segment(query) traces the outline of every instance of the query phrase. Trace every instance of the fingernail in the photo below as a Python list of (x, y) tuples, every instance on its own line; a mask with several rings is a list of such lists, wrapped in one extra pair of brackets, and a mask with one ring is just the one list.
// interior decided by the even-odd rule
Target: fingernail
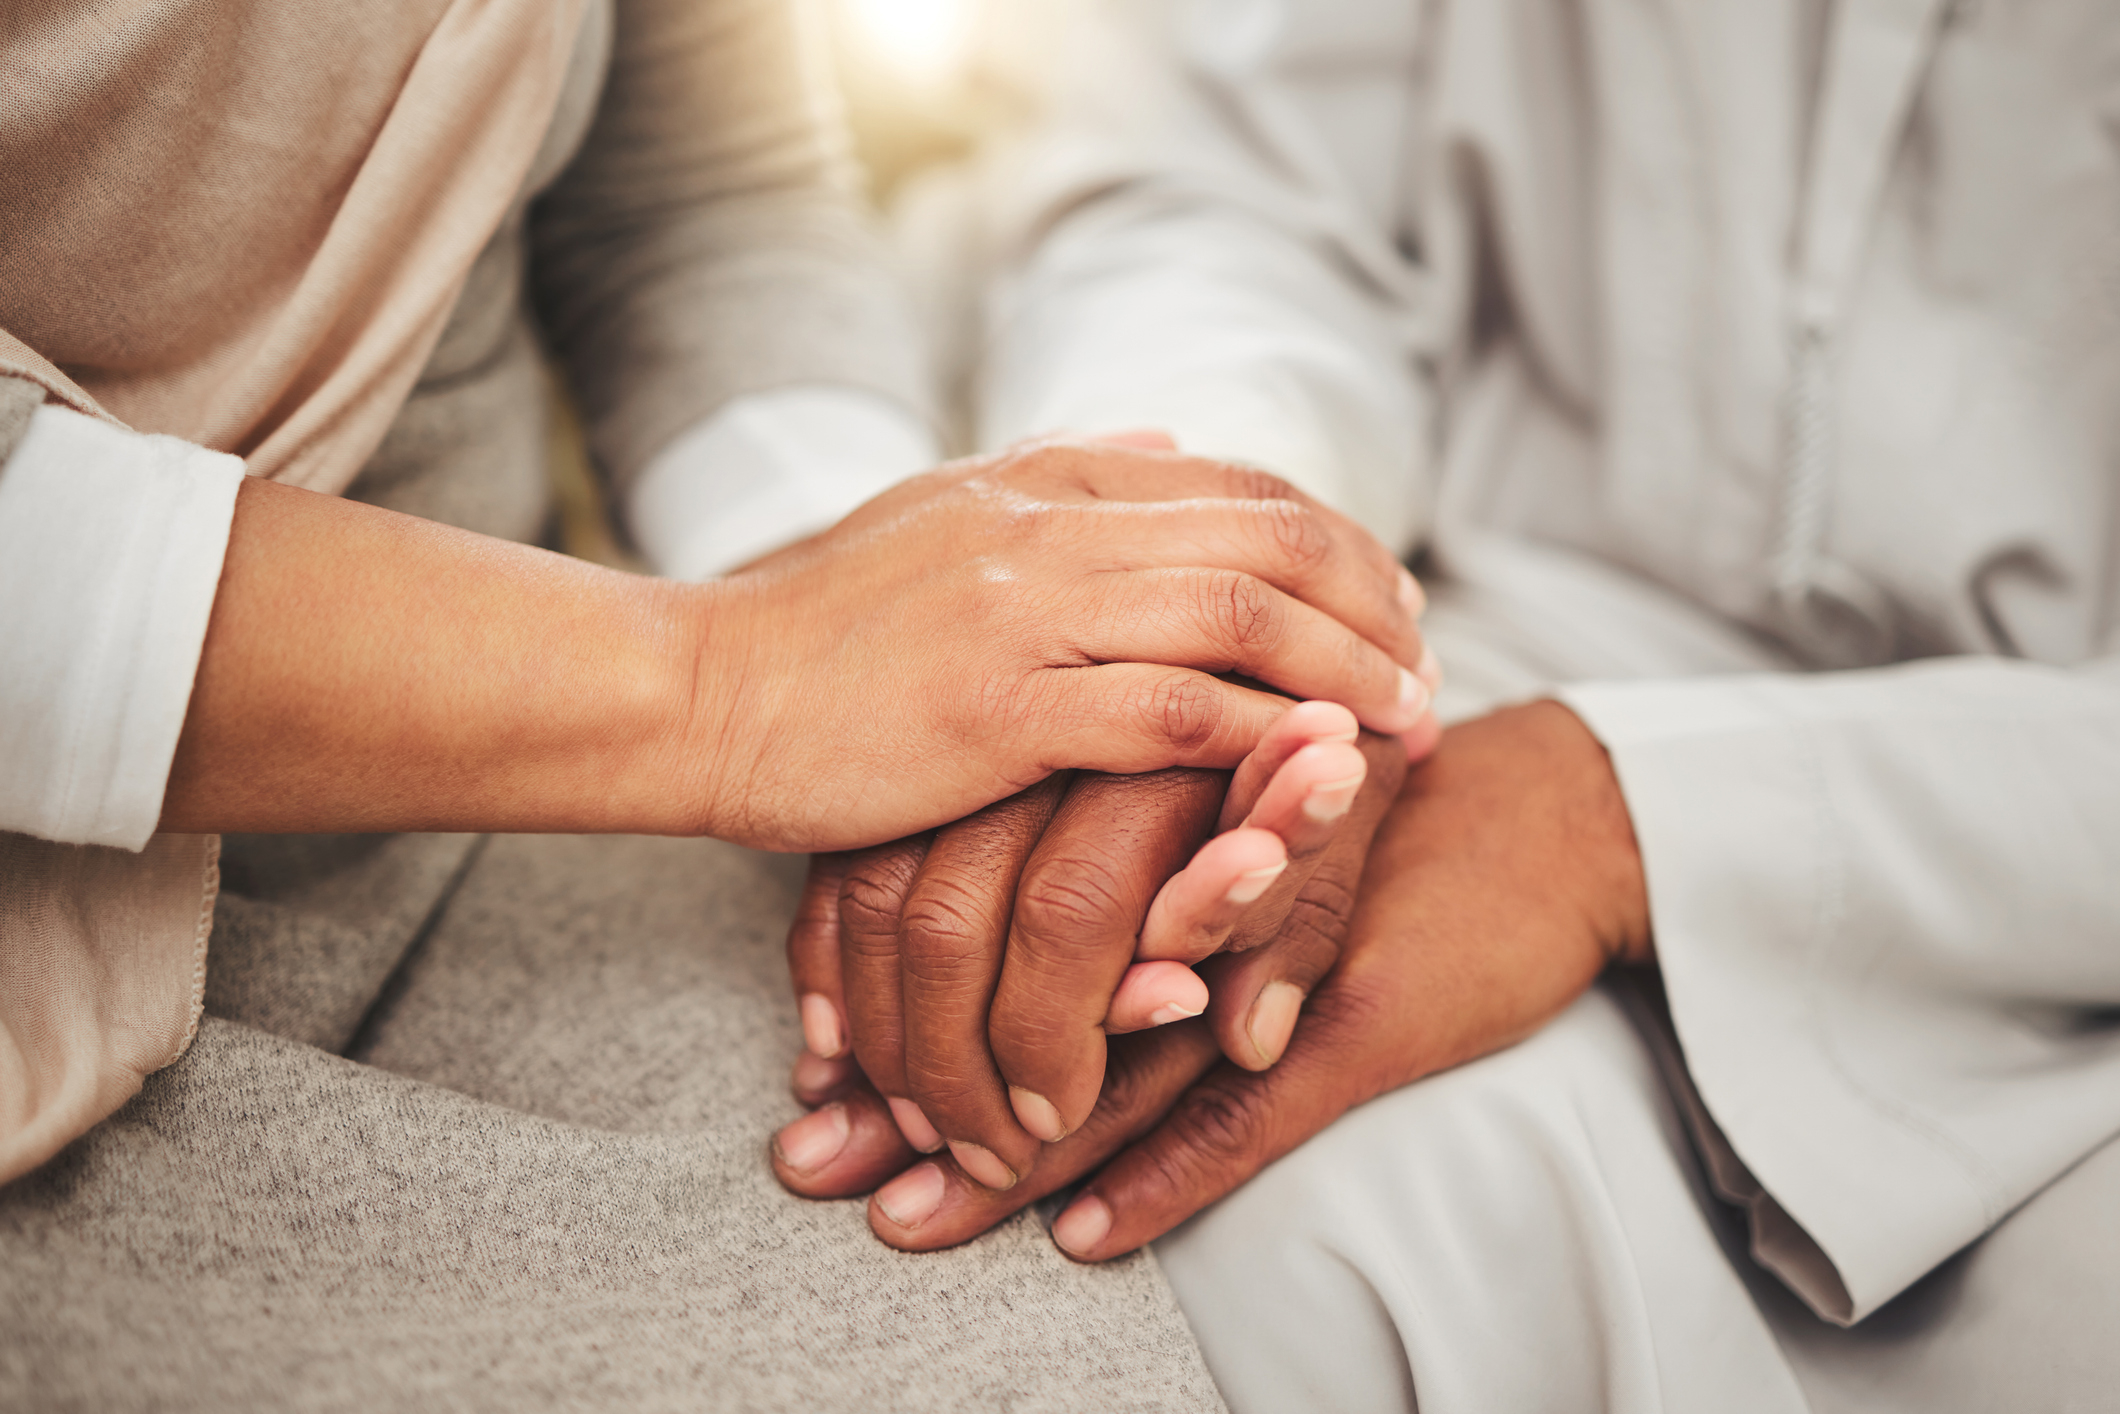
[(779, 1132), (774, 1141), (776, 1152), (788, 1167), (802, 1173), (813, 1173), (835, 1158), (845, 1147), (851, 1131), (850, 1120), (844, 1104), (835, 1102), (795, 1121)]
[(1411, 727), (1427, 709), (1431, 695), (1426, 685), (1415, 673), (1402, 667), (1398, 669), (1399, 677), (1399, 707), (1407, 727)]
[(1314, 785), (1305, 795), (1302, 805), (1303, 814), (1315, 823), (1325, 824), (1337, 821), (1348, 813), (1365, 777), (1360, 775), (1345, 780)]
[(1158, 1027), (1201, 1015), (1201, 1010), (1189, 1008), (1177, 1003), (1167, 1003), (1152, 1012), (1149, 1018), (1151, 1026)]
[(1012, 1085), (1009, 1089), (1012, 1108), (1025, 1129), (1045, 1143), (1057, 1142), (1066, 1137), (1068, 1131), (1056, 1108), (1044, 1096)]
[(1113, 1223), (1113, 1215), (1107, 1204), (1093, 1195), (1083, 1195), (1067, 1208), (1054, 1223), (1052, 1233), (1055, 1242), (1066, 1251), (1079, 1257), (1088, 1257), (1109, 1233)]
[(905, 1172), (877, 1191), (875, 1198), (877, 1205), (891, 1221), (901, 1227), (915, 1228), (932, 1216), (945, 1196), (946, 1182), (940, 1169), (934, 1163), (923, 1163)]
[(1240, 873), (1225, 894), (1226, 901), (1233, 905), (1249, 905), (1262, 896), (1287, 867), (1286, 858), (1272, 865), (1260, 867)]
[(846, 1062), (824, 1059), (805, 1049), (798, 1057), (793, 1069), (792, 1079), (793, 1087), (798, 1094), (815, 1094), (842, 1083), (846, 1078)]
[(1425, 611), (1426, 603), (1425, 594), (1415, 576), (1402, 567), (1398, 570), (1399, 578), (1397, 596), (1401, 605), (1409, 615), (1417, 618)]
[(1424, 645), (1423, 654), (1415, 670), (1416, 676), (1420, 678), (1432, 694), (1441, 688), (1443, 676), (1442, 666), (1432, 647)]
[(943, 1147), (943, 1138), (916, 1103), (904, 1098), (893, 1097), (887, 1100), (895, 1120), (902, 1133), (913, 1147), (923, 1153), (933, 1153)]
[(829, 999), (818, 993), (808, 993), (801, 997), (799, 1005), (802, 1028), (808, 1049), (820, 1057), (832, 1059), (841, 1055), (845, 1048), (844, 1034), (837, 1009)]
[(1305, 998), (1305, 992), (1285, 980), (1267, 983), (1255, 1000), (1247, 1019), (1246, 1032), (1259, 1062), (1255, 1069), (1265, 1069), (1276, 1063), (1286, 1049)]
[(949, 1141), (950, 1151), (967, 1174), (980, 1184), (992, 1190), (1003, 1191), (1014, 1186), (1019, 1176), (994, 1154), (982, 1146), (968, 1142)]

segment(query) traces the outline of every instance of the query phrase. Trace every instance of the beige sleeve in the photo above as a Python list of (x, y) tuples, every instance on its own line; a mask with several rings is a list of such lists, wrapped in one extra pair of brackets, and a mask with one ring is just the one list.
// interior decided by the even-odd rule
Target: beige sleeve
[(532, 284), (538, 312), (582, 404), (595, 457), (623, 490), (656, 452), (736, 396), (792, 386), (843, 386), (875, 392), (926, 417), (930, 411), (928, 379), (912, 315), (859, 203), (818, 34), (805, 0), (618, 0), (611, 69), (593, 126), (579, 154), (531, 212)]
[[(0, 1184), (34, 1168), (126, 1101), (147, 1075), (182, 1056), (196, 1030), (203, 988), (205, 949), (218, 882), (218, 836), (156, 835), (139, 854), (109, 847), (63, 844), (0, 831)], [(23, 379), (0, 377), (0, 473), (45, 397), (44, 389)]]
[(102, 846), (61, 844), (0, 832), (0, 1090), (0, 1184), (38, 1166), (133, 1096), (147, 1075), (181, 1058), (196, 1032), (203, 993), (206, 944), (218, 887), (219, 837), (157, 834), (139, 854)]

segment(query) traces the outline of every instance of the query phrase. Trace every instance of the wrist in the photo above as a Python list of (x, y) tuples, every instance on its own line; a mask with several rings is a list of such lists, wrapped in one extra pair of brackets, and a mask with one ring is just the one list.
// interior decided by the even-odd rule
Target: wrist
[(640, 748), (628, 768), (625, 795), (643, 833), (745, 839), (751, 834), (741, 804), (748, 792), (740, 777), (757, 757), (756, 742), (746, 751), (740, 711), (750, 646), (739, 625), (745, 595), (722, 580), (696, 584), (650, 579), (640, 619), (643, 651), (633, 707), (641, 723)]
[(1631, 814), (1607, 750), (1578, 714), (1561, 701), (1545, 700), (1514, 709), (1533, 722), (1545, 745), (1545, 776), (1557, 792), (1556, 805), (1566, 823), (1582, 910), (1608, 962), (1644, 963), (1653, 958), (1645, 873)]

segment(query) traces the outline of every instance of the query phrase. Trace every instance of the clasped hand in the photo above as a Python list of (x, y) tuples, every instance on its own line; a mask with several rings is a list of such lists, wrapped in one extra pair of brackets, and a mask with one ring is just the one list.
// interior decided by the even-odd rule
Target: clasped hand
[[(1163, 1233), (1365, 1099), (1528, 1036), (1576, 998), (1609, 962), (1649, 958), (1647, 896), (1630, 819), (1604, 750), (1566, 707), (1548, 701), (1502, 711), (1444, 733), (1432, 756), (1407, 771), (1397, 742), (1334, 735), (1317, 707), (1298, 709), (1224, 793), (1217, 773), (1175, 770), (1132, 779), (1080, 776), (925, 838), (818, 864), (789, 943), (811, 1048), (796, 1065), (796, 1094), (815, 1111), (782, 1131), (773, 1150), (776, 1173), (795, 1192), (827, 1198), (872, 1191), (870, 1225), (888, 1243), (917, 1251), (960, 1243), (1041, 1196), (1089, 1178), (1053, 1228), (1060, 1246), (1085, 1260), (1119, 1255)], [(1137, 937), (1143, 954), (1236, 942), (1200, 969), (1211, 995), (1206, 1017), (1119, 1035), (1147, 1018), (1127, 997)], [(1242, 876), (1203, 848), (1174, 876), (1209, 825), (1237, 810), (1286, 829), (1288, 865), (1252, 903), (1214, 902), (1210, 883)], [(1336, 782), (1290, 769), (1306, 751), (1340, 769), (1327, 747), (1360, 752), (1363, 783), (1336, 822), (1284, 807)], [(848, 1044), (831, 1014), (836, 978), (853, 1028), (852, 1061), (823, 1055)]]

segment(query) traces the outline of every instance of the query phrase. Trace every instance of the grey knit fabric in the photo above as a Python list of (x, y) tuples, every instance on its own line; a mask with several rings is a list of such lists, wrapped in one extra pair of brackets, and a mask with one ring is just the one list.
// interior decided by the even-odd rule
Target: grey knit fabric
[(222, 882), (210, 943), (204, 1005), (209, 1013), (333, 1052), (343, 1052), (357, 1040), (362, 1023), (471, 856), (479, 836), (396, 834), (361, 836), (225, 836), (221, 860)]
[[(222, 1019), (208, 1019), (187, 1059), (154, 1077), (131, 1105), (0, 1198), (0, 1409), (245, 1409), (1214, 1410), (1222, 1407), (1158, 1269), (1147, 1256), (1092, 1269), (1064, 1260), (1029, 1214), (956, 1251), (918, 1256), (890, 1252), (868, 1233), (859, 1202), (811, 1203), (780, 1191), (763, 1161), (770, 1133), (798, 1112), (783, 1086), (799, 1033), (779, 954), (797, 863), (709, 842), (498, 836), (473, 857), (365, 1040), (368, 1066)], [(340, 839), (299, 866), (308, 898), (362, 894), (388, 848)], [(299, 908), (253, 916), (260, 958), (269, 916), (298, 943)], [(295, 946), (288, 971), (330, 970), (317, 947)], [(405, 912), (371, 914), (392, 937)], [(353, 882), (319, 865), (336, 851)]]

